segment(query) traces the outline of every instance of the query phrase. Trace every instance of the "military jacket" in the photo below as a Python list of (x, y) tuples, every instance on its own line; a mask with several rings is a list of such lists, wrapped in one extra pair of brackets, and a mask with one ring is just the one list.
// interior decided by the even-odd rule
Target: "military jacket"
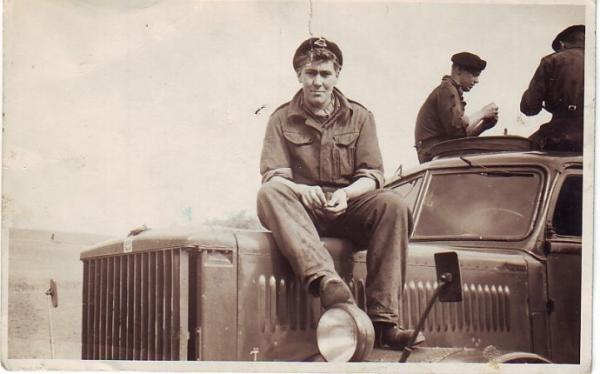
[(468, 125), (464, 118), (465, 108), (466, 104), (463, 98), (463, 94), (462, 90), (458, 84), (454, 82), (450, 76), (444, 76), (440, 85), (432, 91), (418, 112), (415, 130), (415, 143), (419, 156), (419, 160), (423, 162), (430, 159), (429, 151), (432, 146), (442, 141), (459, 138), (466, 137), (466, 129)]
[(280, 176), (301, 184), (318, 185), (326, 189), (334, 189), (346, 186), (361, 177), (367, 177), (375, 180), (377, 187), (382, 187), (384, 183), (382, 158), (378, 143), (374, 118), (371, 112), (356, 102), (346, 99), (339, 90), (334, 89), (334, 94), (339, 106), (330, 119), (321, 123), (311, 116), (302, 104), (303, 94), (302, 89), (287, 103), (278, 108), (270, 117), (265, 134), (260, 164), (260, 170), (264, 183), (276, 176)]
[(544, 108), (555, 116), (552, 118), (573, 115), (581, 116), (583, 112), (584, 90), (584, 48), (572, 47), (574, 48), (566, 48), (547, 56), (542, 59), (527, 89), (523, 94), (520, 105), (521, 111), (527, 115), (536, 115)]

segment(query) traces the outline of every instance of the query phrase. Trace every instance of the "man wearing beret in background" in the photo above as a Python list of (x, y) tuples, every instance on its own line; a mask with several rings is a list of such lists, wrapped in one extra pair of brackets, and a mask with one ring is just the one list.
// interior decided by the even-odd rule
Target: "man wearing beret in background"
[(463, 92), (468, 92), (478, 83), (480, 73), (486, 68), (486, 62), (476, 55), (468, 52), (455, 53), (451, 58), (452, 63), (451, 74), (443, 77), (441, 84), (432, 91), (418, 112), (415, 130), (415, 145), (420, 163), (432, 160), (430, 150), (435, 144), (448, 140), (470, 136), (477, 136), (497, 123), (498, 117), (498, 107), (493, 103), (488, 104), (475, 113), (469, 116), (465, 116), (465, 108), (466, 104), (463, 98)]
[[(368, 249), (366, 290), (367, 312), (374, 324), (377, 345), (403, 349), (407, 344), (412, 331), (397, 327), (399, 295), (404, 283), (408, 237), (412, 227), (411, 215), (401, 196), (390, 190), (382, 189), (384, 182), (382, 162), (373, 114), (361, 105), (347, 98), (335, 87), (343, 61), (342, 53), (336, 44), (322, 37), (308, 39), (299, 46), (293, 58), (293, 66), (302, 87), (289, 102), (276, 109), (269, 119), (264, 140), (260, 166), (263, 182), (257, 197), (257, 211), (262, 224), (272, 231), (274, 240), (307, 290), (314, 296), (319, 296), (323, 307), (328, 308), (337, 303), (354, 303), (351, 291), (337, 273), (331, 256), (320, 240), (320, 235), (348, 238), (358, 245)], [(424, 340), (421, 334), (418, 341)]]
[(530, 138), (537, 149), (548, 150), (582, 152), (583, 148), (583, 112), (584, 90), (584, 61), (585, 25), (574, 25), (565, 29), (557, 35), (552, 44), (555, 53), (542, 58), (528, 88), (524, 93), (520, 105), (521, 111), (528, 116), (536, 115), (544, 108), (553, 115), (551, 121), (541, 126)]

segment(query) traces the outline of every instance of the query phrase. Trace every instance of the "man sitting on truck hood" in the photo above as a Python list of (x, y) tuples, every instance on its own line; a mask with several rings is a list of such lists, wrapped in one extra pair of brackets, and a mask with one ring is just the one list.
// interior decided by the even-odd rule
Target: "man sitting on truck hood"
[(375, 326), (377, 345), (400, 349), (405, 347), (412, 331), (398, 327), (398, 296), (404, 284), (408, 238), (412, 225), (411, 213), (398, 193), (382, 188), (384, 183), (382, 160), (377, 138), (373, 114), (360, 104), (347, 98), (335, 87), (343, 61), (342, 53), (336, 44), (321, 37), (303, 41), (293, 57), (293, 66), (302, 89), (295, 94), (291, 101), (280, 106), (270, 117), (263, 144), (260, 166), (263, 182), (257, 198), (257, 211), (262, 224), (272, 231), (275, 242), (309, 292), (319, 297), (324, 309), (338, 303), (354, 303), (350, 289), (336, 272), (332, 258), (320, 239), (319, 235), (349, 238), (357, 245), (368, 247), (366, 284), (367, 312)]

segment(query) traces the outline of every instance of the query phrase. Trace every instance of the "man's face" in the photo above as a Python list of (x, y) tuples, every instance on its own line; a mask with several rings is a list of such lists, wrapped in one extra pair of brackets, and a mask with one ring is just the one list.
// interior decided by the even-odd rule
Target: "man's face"
[(327, 61), (325, 62), (313, 62), (302, 67), (298, 75), (299, 82), (301, 83), (305, 100), (312, 106), (316, 108), (324, 108), (330, 101), (334, 86), (337, 84), (338, 74), (335, 69), (333, 61)]
[(479, 82), (479, 78), (480, 72), (471, 72), (464, 69), (460, 69), (458, 76), (458, 83), (461, 87), (463, 91), (467, 92), (471, 90), (474, 86), (476, 84)]

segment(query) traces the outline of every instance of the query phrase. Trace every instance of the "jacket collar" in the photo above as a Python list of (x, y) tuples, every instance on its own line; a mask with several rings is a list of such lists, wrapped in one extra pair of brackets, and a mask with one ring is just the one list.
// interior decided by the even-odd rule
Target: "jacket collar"
[[(288, 111), (288, 119), (291, 119), (293, 117), (300, 117), (305, 120), (311, 117), (310, 115), (304, 107), (303, 102), (303, 92), (301, 88), (294, 96), (290, 102), (290, 105)], [(343, 123), (346, 123), (350, 115), (352, 110), (348, 101), (341, 91), (334, 87), (333, 92), (335, 98), (339, 104), (339, 110), (333, 113), (334, 118), (340, 117), (344, 119)]]
[(442, 79), (442, 82), (447, 82), (449, 83), (456, 88), (460, 95), (464, 94), (463, 93), (462, 87), (450, 76), (449, 75), (445, 75)]

